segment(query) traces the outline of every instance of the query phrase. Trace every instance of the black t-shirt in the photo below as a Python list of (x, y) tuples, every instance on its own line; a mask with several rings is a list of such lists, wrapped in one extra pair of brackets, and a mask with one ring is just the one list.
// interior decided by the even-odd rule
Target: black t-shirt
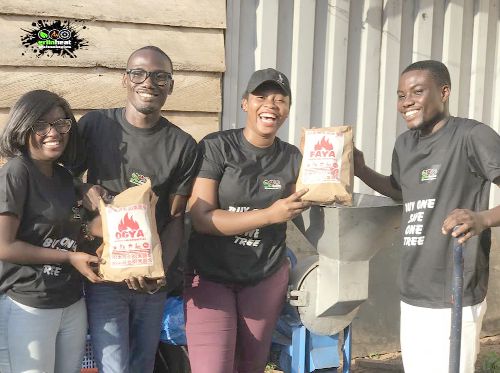
[[(8, 161), (0, 170), (0, 213), (11, 213), (18, 217), (20, 222), (16, 238), (36, 246), (61, 250), (76, 251), (80, 225), (79, 216), (75, 214), (76, 198), (72, 176), (67, 170), (58, 165), (54, 165), (54, 173), (52, 178), (42, 174), (27, 156), (19, 156)], [(69, 264), (59, 264), (21, 265), (0, 261), (0, 291), (8, 294), (12, 299), (30, 307), (43, 308), (60, 308), (70, 306), (82, 297), (82, 278), (78, 271)]]
[[(451, 308), (451, 298), (453, 262), (453, 240), (450, 235), (443, 235), (440, 230), (447, 215), (456, 208), (479, 211), (488, 209), (490, 182), (500, 176), (500, 137), (492, 128), (473, 120), (451, 117), (437, 133), (424, 137), (420, 136), (420, 131), (407, 131), (397, 138), (393, 155), (392, 176), (395, 185), (400, 187), (403, 193), (404, 209), (402, 220), (402, 228), (401, 295), (404, 302), (417, 306), (435, 308)], [(464, 306), (470, 306), (481, 302), (486, 295), (489, 269), (490, 229), (468, 240), (464, 246)]]
[[(209, 135), (202, 140), (199, 145), (203, 160), (198, 177), (218, 180), (218, 196), (219, 208), (236, 212), (267, 208), (279, 199), (289, 196), (297, 179), (301, 160), (301, 153), (296, 147), (276, 138), (272, 146), (268, 148), (258, 148), (249, 143), (244, 137), (242, 129), (219, 132)], [(247, 284), (255, 283), (275, 272), (283, 261), (286, 254), (286, 223), (268, 226), (233, 236), (214, 236), (194, 232), (189, 243), (189, 257), (191, 266), (202, 275), (214, 281)]]
[(159, 121), (153, 128), (139, 128), (132, 125), (124, 118), (124, 108), (117, 108), (89, 112), (80, 119), (78, 126), (83, 148), (79, 153), (79, 159), (72, 169), (73, 173), (79, 174), (88, 169), (87, 179), (89, 183), (101, 185), (114, 195), (119, 193), (130, 187), (144, 183), (146, 177), (151, 179), (153, 191), (159, 198), (156, 208), (157, 229), (161, 232), (170, 217), (169, 204), (169, 195), (173, 194), (182, 195), (189, 195), (197, 165), (197, 148), (195, 140), (189, 135), (163, 117)]

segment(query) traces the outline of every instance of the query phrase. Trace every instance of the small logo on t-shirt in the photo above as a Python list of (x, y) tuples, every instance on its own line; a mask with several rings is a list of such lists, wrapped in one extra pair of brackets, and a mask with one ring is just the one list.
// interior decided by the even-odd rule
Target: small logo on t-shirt
[(282, 186), (280, 180), (274, 179), (266, 179), (264, 180), (263, 181), (263, 186), (265, 190), (281, 190), (282, 188)]
[(130, 177), (129, 182), (135, 185), (141, 185), (147, 182), (147, 177), (143, 175), (138, 172), (133, 172)]
[(420, 175), (419, 179), (420, 183), (429, 183), (435, 181), (437, 178), (441, 165), (432, 165), (432, 166), (425, 168), (420, 171)]

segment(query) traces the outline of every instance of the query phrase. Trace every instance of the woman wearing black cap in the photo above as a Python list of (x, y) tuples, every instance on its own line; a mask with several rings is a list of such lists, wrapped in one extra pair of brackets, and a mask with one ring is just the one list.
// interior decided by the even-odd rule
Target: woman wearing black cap
[(257, 70), (250, 79), (240, 107), (247, 113), (245, 128), (219, 132), (207, 136), (199, 144), (203, 159), (190, 201), (192, 219), (195, 231), (191, 238), (189, 248), (189, 271), (185, 287), (186, 329), (192, 373), (263, 372), (267, 361), (272, 333), (285, 299), (289, 272), (285, 243), (286, 223), (311, 205), (299, 199), (307, 190), (294, 191), (302, 155), (298, 149), (276, 137), (277, 131), (289, 115), (291, 95), (288, 79), (284, 74), (273, 69)]

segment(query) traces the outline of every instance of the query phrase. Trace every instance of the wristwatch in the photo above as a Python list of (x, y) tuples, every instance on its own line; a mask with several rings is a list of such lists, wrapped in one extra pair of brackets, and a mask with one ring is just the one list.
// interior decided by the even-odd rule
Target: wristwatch
[(90, 233), (90, 232), (88, 224), (88, 221), (84, 220), (81, 225), (81, 230), (82, 236), (85, 240), (92, 241), (96, 238)]
[(164, 277), (161, 279), (159, 279), (160, 281), (157, 280), (157, 288), (153, 290), (149, 291), (146, 292), (151, 295), (154, 294), (159, 291), (162, 287), (166, 285), (166, 278)]

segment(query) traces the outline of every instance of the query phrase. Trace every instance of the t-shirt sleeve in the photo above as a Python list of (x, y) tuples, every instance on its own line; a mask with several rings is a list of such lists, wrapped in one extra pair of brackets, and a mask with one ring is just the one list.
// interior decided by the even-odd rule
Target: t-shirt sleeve
[(197, 176), (203, 178), (211, 179), (220, 181), (224, 173), (224, 165), (225, 161), (221, 150), (219, 141), (216, 140), (216, 138), (202, 140), (199, 144), (199, 151), (201, 160), (200, 167), (199, 171)]
[(473, 173), (477, 174), (486, 179), (493, 181), (500, 176), (500, 137), (497, 132), (487, 125), (479, 124), (472, 128), (467, 137), (466, 142), (469, 165)]
[(172, 194), (183, 195), (190, 195), (194, 178), (196, 175), (196, 171), (198, 167), (199, 159), (197, 146), (195, 141), (190, 137), (180, 157), (178, 165), (175, 173), (174, 180), (171, 191)]
[(87, 169), (87, 132), (89, 129), (89, 124), (91, 121), (92, 114), (88, 113), (80, 118), (77, 124), (78, 133), (77, 146), (77, 153), (76, 158), (74, 162), (70, 164), (65, 164), (65, 165), (74, 177), (77, 177), (84, 173)]
[(300, 151), (296, 146), (292, 145), (291, 157), (294, 179), (297, 180), (299, 175), (300, 168), (302, 160), (302, 155)]
[(399, 159), (397, 151), (395, 146), (392, 156), (391, 171), (390, 179), (392, 186), (398, 190), (401, 190), (400, 174)]
[(24, 205), (27, 197), (29, 179), (28, 170), (20, 163), (13, 161), (13, 163), (8, 163), (0, 169), (0, 213), (11, 213), (15, 215), (20, 219), (22, 218)]

